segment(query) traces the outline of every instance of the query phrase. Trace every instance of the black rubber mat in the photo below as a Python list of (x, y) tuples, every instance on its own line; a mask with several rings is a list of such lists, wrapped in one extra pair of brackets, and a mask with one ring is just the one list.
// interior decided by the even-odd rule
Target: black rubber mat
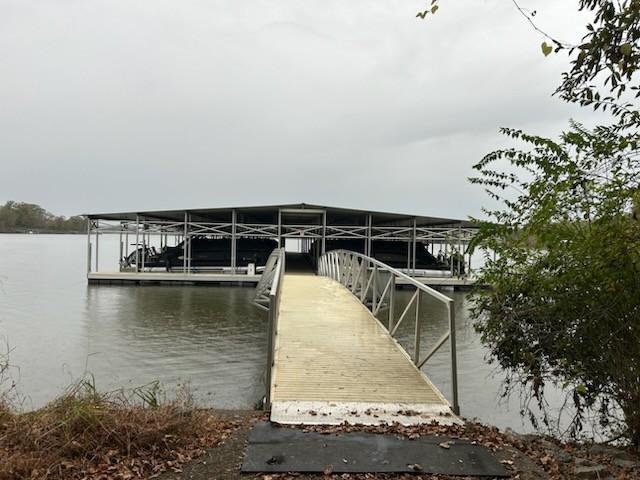
[(423, 437), (415, 440), (401, 439), (391, 435), (359, 433), (324, 434), (274, 426), (265, 422), (257, 423), (250, 434), (248, 446), (242, 468), (242, 472), (308, 472), (359, 473), (387, 473), (418, 472), (464, 476), (499, 477), (510, 477), (505, 469), (486, 448), (469, 442), (441, 437)]

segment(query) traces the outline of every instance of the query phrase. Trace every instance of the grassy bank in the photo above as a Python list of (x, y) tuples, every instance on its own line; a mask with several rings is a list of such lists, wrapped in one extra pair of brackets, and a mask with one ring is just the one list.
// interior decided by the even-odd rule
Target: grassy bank
[[(418, 471), (412, 475), (332, 474), (329, 465), (324, 475), (277, 474), (263, 475), (241, 475), (240, 466), (248, 434), (254, 422), (265, 416), (258, 412), (230, 412), (195, 408), (186, 390), (170, 401), (160, 402), (157, 383), (125, 392), (99, 393), (91, 379), (79, 382), (47, 406), (33, 412), (22, 412), (12, 407), (8, 400), (0, 401), (0, 479), (85, 479), (89, 480), (158, 478), (162, 480), (205, 479), (229, 480), (324, 479), (356, 480), (375, 479), (444, 479), (449, 477), (425, 475)], [(363, 431), (400, 436), (410, 439), (433, 435), (469, 440), (488, 447), (515, 478), (522, 480), (611, 478), (625, 480), (640, 478), (640, 457), (634, 449), (601, 445), (566, 443), (536, 435), (522, 435), (471, 422), (461, 426), (426, 425), (405, 427), (396, 424), (371, 427), (342, 425), (338, 426), (287, 427), (321, 432), (329, 435), (352, 431)]]
[(194, 408), (187, 393), (167, 403), (159, 403), (154, 385), (129, 392), (98, 393), (91, 381), (81, 381), (57, 399), (41, 409), (31, 412), (18, 412), (5, 401), (0, 406), (0, 479), (52, 479), (151, 478), (167, 470), (179, 470), (181, 465), (220, 443), (238, 426), (238, 422), (231, 419), (223, 419), (209, 411)]

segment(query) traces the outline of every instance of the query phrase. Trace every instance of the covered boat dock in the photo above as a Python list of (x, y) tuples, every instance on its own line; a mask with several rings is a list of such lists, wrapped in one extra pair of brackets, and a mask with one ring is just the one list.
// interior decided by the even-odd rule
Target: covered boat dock
[[(321, 254), (336, 249), (347, 249), (377, 258), (430, 285), (461, 287), (472, 285), (473, 281), (469, 276), (471, 260), (467, 247), (477, 228), (472, 222), (456, 219), (334, 207), (301, 203), (280, 205), (106, 213), (88, 214), (87, 243), (87, 278), (90, 283), (257, 283), (266, 259), (274, 248), (284, 247), (286, 251), (302, 254), (314, 269)], [(119, 257), (114, 271), (99, 271), (100, 237), (106, 234), (119, 235)]]

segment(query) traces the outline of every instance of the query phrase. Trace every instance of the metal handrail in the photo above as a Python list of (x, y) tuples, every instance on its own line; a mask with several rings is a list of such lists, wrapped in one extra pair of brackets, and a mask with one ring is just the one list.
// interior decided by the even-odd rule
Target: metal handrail
[(277, 265), (282, 261), (282, 257), (284, 257), (284, 251), (281, 249), (274, 249), (268, 258), (261, 276), (257, 284), (255, 289), (254, 304), (265, 311), (269, 309), (269, 305), (270, 297), (269, 299), (270, 290), (272, 286)]
[[(459, 414), (454, 301), (445, 295), (429, 287), (400, 271), (376, 259), (356, 252), (345, 250), (333, 250), (322, 255), (318, 263), (318, 274), (329, 277), (339, 282), (351, 291), (371, 312), (375, 318), (382, 309), (388, 309), (386, 327), (392, 338), (413, 306), (415, 313), (415, 330), (413, 360), (418, 369), (422, 368), (447, 340), (449, 340), (452, 390), (452, 408), (455, 414)], [(427, 294), (446, 305), (449, 329), (434, 345), (424, 358), (420, 359), (420, 337), (421, 325), (419, 311), (420, 299), (422, 294)], [(402, 280), (404, 284), (413, 286), (416, 290), (400, 316), (396, 319), (394, 309), (395, 289), (398, 278)], [(381, 283), (380, 271), (389, 273), (389, 280)]]
[(282, 287), (282, 282), (285, 270), (285, 253), (284, 248), (280, 248), (273, 251), (268, 260), (263, 273), (256, 288), (256, 295), (254, 302), (256, 305), (268, 311), (268, 322), (267, 355), (265, 385), (266, 389), (264, 407), (269, 410), (271, 405), (272, 373), (274, 361), (276, 339)]

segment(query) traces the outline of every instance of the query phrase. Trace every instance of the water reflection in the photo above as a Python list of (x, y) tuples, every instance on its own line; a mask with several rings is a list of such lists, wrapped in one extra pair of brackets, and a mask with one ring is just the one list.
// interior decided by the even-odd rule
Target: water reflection
[(110, 386), (144, 383), (156, 378), (169, 387), (187, 380), (200, 403), (236, 408), (251, 407), (261, 395), (266, 343), (265, 316), (251, 304), (252, 289), (232, 287), (127, 286), (92, 286), (88, 288), (87, 303), (88, 314), (86, 322), (89, 341), (89, 370)]

